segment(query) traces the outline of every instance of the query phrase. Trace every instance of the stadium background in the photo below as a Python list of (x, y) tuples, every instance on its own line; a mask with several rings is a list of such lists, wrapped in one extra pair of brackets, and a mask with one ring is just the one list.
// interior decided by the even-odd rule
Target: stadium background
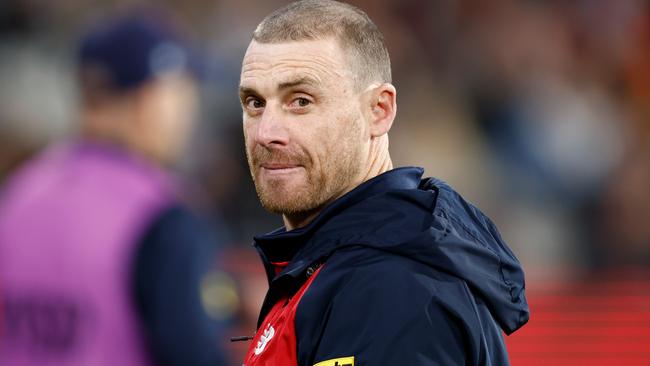
[[(350, 2), (366, 10), (386, 36), (393, 63), (394, 82), (398, 90), (399, 113), (391, 135), (391, 150), (396, 165), (421, 165), (430, 174), (448, 181), (493, 218), (526, 269), (532, 317), (529, 325), (507, 339), (513, 365), (650, 365), (650, 84), (650, 2), (639, 0), (528, 1), (500, 0), (485, 1), (365, 0)], [(188, 186), (188, 202), (208, 218), (222, 235), (214, 272), (203, 282), (204, 301), (211, 314), (223, 322), (227, 336), (252, 335), (257, 313), (266, 285), (256, 254), (250, 245), (250, 236), (279, 226), (280, 220), (260, 209), (245, 163), (237, 87), (240, 63), (253, 28), (263, 17), (286, 1), (206, 0), (166, 0), (154, 4), (167, 7), (205, 57), (206, 76), (202, 84), (202, 114), (200, 128), (179, 169)], [(0, 2), (0, 182), (23, 160), (49, 141), (74, 133), (77, 97), (74, 81), (74, 48), (81, 28), (126, 9), (147, 2), (130, 0), (4, 0)], [(238, 365), (246, 343), (231, 344), (224, 338), (223, 343), (232, 353), (233, 365)]]

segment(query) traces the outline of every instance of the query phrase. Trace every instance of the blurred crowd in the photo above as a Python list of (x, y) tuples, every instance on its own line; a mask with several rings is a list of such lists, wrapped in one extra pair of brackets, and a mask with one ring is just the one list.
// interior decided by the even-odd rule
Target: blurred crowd
[[(383, 31), (391, 55), (394, 81), (398, 91), (398, 117), (389, 138), (395, 164), (424, 166), (427, 175), (445, 179), (492, 217), (526, 269), (529, 283), (581, 278), (612, 269), (650, 268), (650, 4), (646, 1), (494, 0), (490, 1), (360, 0), (349, 2), (364, 9)], [(266, 213), (259, 205), (245, 159), (237, 88), (241, 61), (254, 27), (265, 15), (287, 1), (207, 0), (167, 0), (154, 2), (171, 12), (202, 60), (201, 107), (198, 129), (177, 170), (184, 178), (187, 202), (220, 233), (216, 269), (204, 282), (204, 298), (210, 314), (219, 319), (232, 335), (252, 335), (266, 281), (251, 244), (251, 237), (281, 225), (280, 217)], [(83, 28), (134, 7), (151, 6), (144, 0), (5, 0), (0, 3), (0, 182), (28, 157), (52, 140), (75, 133), (78, 103), (74, 51)], [(231, 351), (240, 352), (247, 344), (231, 344)]]

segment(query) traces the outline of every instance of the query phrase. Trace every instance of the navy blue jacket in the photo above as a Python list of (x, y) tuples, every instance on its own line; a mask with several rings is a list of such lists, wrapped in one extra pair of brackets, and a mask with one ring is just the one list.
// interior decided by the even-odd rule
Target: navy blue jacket
[[(524, 274), (519, 263), (490, 220), (445, 183), (432, 178), (422, 179), (422, 168), (398, 168), (369, 180), (328, 206), (308, 226), (287, 232), (283, 228), (254, 239), (269, 276), (270, 287), (262, 308), (258, 328), (264, 330), (267, 313), (283, 299), (289, 299), (320, 266), (317, 274), (302, 296), (295, 312), (294, 326), (297, 364), (311, 366), (320, 362), (324, 365), (344, 364), (363, 365), (509, 365), (503, 333), (510, 334), (528, 322), (529, 311), (525, 296)], [(278, 274), (277, 263), (289, 261), (288, 265)]]

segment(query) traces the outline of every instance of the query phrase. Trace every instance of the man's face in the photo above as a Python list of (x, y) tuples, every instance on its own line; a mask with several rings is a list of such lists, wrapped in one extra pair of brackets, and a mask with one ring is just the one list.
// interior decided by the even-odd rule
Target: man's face
[(307, 213), (321, 208), (359, 184), (362, 168), (366, 162), (369, 133), (361, 112), (360, 94), (356, 90), (351, 72), (343, 51), (334, 39), (328, 39), (270, 44), (262, 44), (252, 41), (243, 60), (240, 89), (246, 149), (250, 170), (262, 204), (268, 211), (284, 214)]

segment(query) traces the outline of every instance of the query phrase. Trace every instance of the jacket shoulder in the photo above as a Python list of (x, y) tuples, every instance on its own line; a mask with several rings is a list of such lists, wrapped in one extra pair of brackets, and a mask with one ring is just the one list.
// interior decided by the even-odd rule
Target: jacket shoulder
[[(459, 277), (448, 274), (416, 259), (376, 248), (362, 246), (338, 252), (328, 262), (328, 267), (333, 267), (331, 272), (341, 272), (340, 286), (338, 291), (368, 299), (396, 301), (404, 300), (406, 308), (416, 306), (418, 301), (422, 304), (434, 302), (454, 313), (461, 319), (471, 318), (474, 311), (473, 306), (475, 300), (465, 281)], [(324, 268), (325, 276), (327, 276), (327, 268)]]
[[(478, 353), (472, 333), (481, 326), (477, 323), (470, 292), (462, 280), (443, 273), (438, 273), (411, 259), (379, 252), (375, 249), (365, 248), (357, 248), (337, 253), (327, 262), (301, 301), (296, 318), (299, 358), (310, 364), (333, 358), (353, 355), (363, 364), (402, 364), (423, 365), (422, 359), (413, 358), (418, 354), (431, 360), (445, 360), (444, 364), (463, 364)], [(357, 259), (352, 266), (353, 256)]]

